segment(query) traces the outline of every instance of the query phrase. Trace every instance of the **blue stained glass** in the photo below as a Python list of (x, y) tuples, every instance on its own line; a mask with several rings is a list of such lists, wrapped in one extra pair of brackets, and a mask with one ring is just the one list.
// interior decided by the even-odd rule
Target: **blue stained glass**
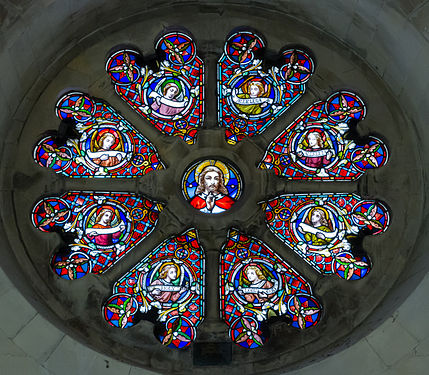
[(151, 171), (163, 169), (164, 165), (159, 158), (156, 148), (112, 107), (103, 101), (80, 92), (69, 92), (61, 97), (56, 104), (56, 115), (63, 120), (72, 120), (74, 129), (79, 134), (79, 138), (69, 138), (65, 142), (59, 143), (56, 136), (48, 136), (41, 139), (34, 148), (34, 160), (43, 167), (50, 168), (56, 172), (68, 177), (75, 178), (133, 178), (145, 175)]
[(303, 277), (282, 259), (262, 241), (231, 228), (220, 257), (220, 310), (221, 317), (229, 327), (229, 334), (234, 343), (248, 349), (258, 348), (264, 345), (268, 339), (269, 333), (267, 322), (270, 317), (282, 318), (292, 326), (297, 328), (304, 329), (314, 326), (319, 322), (322, 314), (322, 307), (312, 292), (311, 286)]
[(352, 140), (349, 133), (352, 122), (363, 120), (366, 114), (366, 108), (362, 99), (356, 94), (346, 91), (334, 93), (324, 101), (318, 101), (311, 106), (271, 142), (259, 166), (260, 169), (273, 169), (276, 175), (294, 180), (351, 181), (359, 178), (369, 169), (380, 168), (388, 162), (388, 150), (383, 141), (373, 136), (368, 136), (365, 140), (360, 139)]
[(204, 115), (204, 62), (196, 55), (196, 45), (191, 36), (181, 32), (172, 32), (164, 35), (158, 39), (155, 47), (161, 57), (159, 61), (159, 70), (155, 72), (143, 63), (143, 57), (139, 52), (128, 49), (122, 49), (111, 54), (106, 63), (106, 70), (112, 80), (116, 93), (124, 100), (137, 112), (145, 118), (156, 128), (165, 135), (178, 136), (189, 144), (194, 144), (198, 128), (202, 126)]
[(106, 302), (103, 307), (103, 314), (105, 319), (110, 325), (120, 328), (129, 328), (143, 319), (153, 320), (147, 313), (151, 310), (156, 310), (158, 314), (154, 332), (158, 340), (164, 345), (171, 348), (186, 348), (196, 339), (197, 327), (204, 319), (205, 299), (205, 263), (204, 253), (199, 243), (198, 236), (195, 229), (191, 229), (180, 235), (167, 239), (153, 250), (128, 272), (117, 281), (113, 288), (113, 294)]
[(226, 141), (230, 144), (235, 144), (246, 137), (251, 137), (261, 133), (289, 108), (296, 101), (304, 94), (307, 83), (314, 71), (314, 63), (309, 54), (301, 49), (293, 48), (282, 50), (280, 54), (281, 63), (277, 66), (270, 67), (267, 71), (263, 70), (264, 61), (257, 57), (265, 47), (265, 43), (260, 35), (252, 31), (243, 30), (234, 33), (226, 41), (224, 51), (218, 63), (218, 115), (219, 125), (225, 128)]
[(76, 191), (66, 193), (58, 197), (45, 197), (34, 206), (32, 213), (32, 220), (34, 227), (44, 232), (51, 232), (60, 231), (70, 234), (66, 249), (55, 253), (51, 261), (51, 266), (56, 275), (65, 279), (72, 280), (80, 278), (89, 273), (100, 274), (106, 271), (122, 258), (152, 232), (158, 222), (159, 214), (163, 210), (163, 205), (135, 194), (127, 193), (80, 192)]
[(377, 234), (384, 232), (389, 227), (389, 211), (381, 201), (364, 200), (355, 194), (338, 193), (326, 194), (294, 194), (282, 195), (261, 204), (266, 218), (266, 224), (271, 231), (317, 271), (326, 275), (334, 274), (347, 280), (356, 280), (365, 277), (371, 269), (371, 262), (368, 256), (356, 246), (356, 238), (364, 233)]
[(230, 209), (239, 198), (241, 194), (243, 184), (240, 176), (237, 170), (230, 163), (215, 159), (207, 159), (198, 161), (189, 167), (185, 173), (182, 180), (182, 191), (185, 197), (193, 207), (203, 213), (210, 214), (216, 214), (224, 212)]

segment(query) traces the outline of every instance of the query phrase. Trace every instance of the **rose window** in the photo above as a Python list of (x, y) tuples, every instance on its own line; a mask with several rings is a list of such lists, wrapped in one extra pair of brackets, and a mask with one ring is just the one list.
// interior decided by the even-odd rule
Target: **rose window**
[[(40, 137), (33, 151), (35, 162), (58, 176), (57, 194), (44, 193), (34, 204), (31, 217), (34, 227), (43, 232), (58, 232), (61, 243), (51, 249), (50, 266), (59, 283), (68, 283), (66, 289), (82, 286), (86, 277), (103, 284), (105, 275), (113, 272), (109, 282), (110, 293), (94, 298), (88, 295), (94, 315), (99, 314), (106, 330), (146, 332), (150, 325), (136, 324), (142, 321), (153, 323), (154, 338), (169, 348), (188, 348), (197, 343), (208, 310), (212, 324), (216, 308), (231, 342), (248, 349), (261, 348), (270, 343), (270, 326), (285, 323), (293, 330), (313, 330), (329, 315), (319, 291), (327, 276), (338, 277), (341, 284), (361, 283), (374, 266), (364, 236), (381, 234), (389, 228), (389, 208), (377, 195), (356, 193), (356, 180), (388, 163), (388, 149), (382, 135), (363, 134), (358, 128), (367, 115), (366, 103), (354, 90), (344, 87), (319, 97), (298, 115), (289, 113), (305, 94), (318, 68), (311, 50), (303, 46), (286, 46), (276, 55), (267, 51), (267, 43), (261, 33), (244, 27), (228, 33), (222, 52), (216, 56), (216, 90), (206, 76), (212, 75), (190, 32), (176, 30), (163, 33), (155, 42), (155, 55), (143, 54), (135, 47), (113, 47), (105, 61), (105, 98), (92, 95), (91, 90), (63, 90), (55, 106), (55, 113), (60, 122), (58, 130), (47, 132)], [(205, 108), (212, 108), (214, 96), (217, 104), (217, 116), (207, 114)], [(319, 276), (317, 286), (306, 278), (310, 271)], [(269, 180), (276, 188), (263, 195)], [(214, 307), (213, 292), (217, 290), (219, 303)], [(252, 176), (263, 176), (257, 188)], [(212, 297), (210, 307), (207, 298), (209, 289)], [(205, 331), (202, 341), (210, 341)]]

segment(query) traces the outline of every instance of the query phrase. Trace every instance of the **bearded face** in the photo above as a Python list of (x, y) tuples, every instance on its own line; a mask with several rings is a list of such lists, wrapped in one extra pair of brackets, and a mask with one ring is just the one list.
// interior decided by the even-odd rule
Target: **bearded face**
[(204, 177), (204, 182), (205, 192), (208, 193), (212, 192), (213, 193), (217, 193), (219, 188), (220, 178), (219, 173), (215, 171), (210, 171), (212, 172), (207, 172)]
[(204, 192), (206, 194), (210, 193), (215, 194), (221, 193), (228, 196), (228, 191), (225, 186), (224, 183), (223, 175), (221, 170), (215, 166), (209, 166), (204, 168), (198, 178), (199, 183), (196, 190), (196, 194), (200, 194)]

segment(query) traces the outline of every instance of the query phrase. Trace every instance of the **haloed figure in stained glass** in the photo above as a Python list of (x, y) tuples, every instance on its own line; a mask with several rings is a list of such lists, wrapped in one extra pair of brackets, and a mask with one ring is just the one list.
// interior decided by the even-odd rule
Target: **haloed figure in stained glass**
[(305, 235), (303, 236), (308, 243), (317, 246), (323, 246), (329, 244), (332, 240), (337, 234), (337, 230), (333, 230), (331, 222), (329, 219), (328, 214), (326, 210), (320, 207), (315, 207), (310, 210), (307, 219), (299, 224), (298, 230)]
[(94, 224), (86, 229), (86, 235), (90, 240), (98, 245), (103, 246), (111, 246), (119, 240), (126, 228), (125, 223), (121, 220), (119, 216), (115, 211), (113, 207), (107, 206), (102, 206), (96, 214)]
[(276, 290), (274, 283), (268, 281), (261, 268), (256, 264), (250, 264), (243, 269), (241, 279), (240, 285), (238, 289), (239, 294), (243, 295), (246, 301), (253, 304), (256, 303), (263, 303), (270, 299), (270, 298), (274, 296), (275, 288)]
[(267, 96), (268, 96), (270, 92), (269, 85), (260, 80), (254, 78), (248, 80), (240, 86), (242, 93), (237, 94), (233, 93), (233, 100), (237, 108), (243, 113), (247, 115), (259, 115), (262, 111), (271, 101)]
[(112, 167), (118, 165), (125, 158), (126, 154), (123, 150), (122, 145), (120, 140), (117, 136), (110, 132), (105, 132), (99, 139), (95, 141), (94, 147), (95, 151), (93, 152), (88, 152), (88, 156), (91, 158), (94, 163), (103, 167)]
[(317, 131), (309, 131), (306, 136), (304, 141), (300, 145), (297, 151), (297, 155), (304, 163), (307, 167), (319, 169), (331, 163), (331, 159), (333, 158), (334, 154), (333, 150), (323, 141), (323, 136)]
[(160, 268), (159, 277), (149, 285), (148, 289), (153, 298), (162, 303), (176, 302), (187, 289), (185, 287), (178, 285), (180, 274), (180, 269), (178, 265), (173, 263), (166, 263)]
[(184, 98), (179, 102), (178, 97), (182, 94), (183, 90), (181, 83), (177, 80), (171, 79), (166, 79), (160, 87), (159, 92), (155, 91), (151, 92), (149, 96), (154, 98), (154, 102), (151, 104), (151, 108), (155, 111), (162, 115), (167, 116), (173, 116), (178, 114), (183, 111), (186, 106), (188, 102), (188, 98)]
[(193, 207), (204, 213), (220, 213), (231, 208), (235, 201), (230, 197), (228, 195), (228, 191), (225, 186), (223, 173), (220, 168), (213, 166), (206, 166), (199, 175), (198, 184), (196, 191), (196, 196), (189, 202)]

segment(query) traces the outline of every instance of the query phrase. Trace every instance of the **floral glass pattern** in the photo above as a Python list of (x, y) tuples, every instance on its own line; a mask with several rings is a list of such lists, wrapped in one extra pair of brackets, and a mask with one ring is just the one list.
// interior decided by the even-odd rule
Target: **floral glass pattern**
[[(196, 229), (190, 229), (183, 234), (167, 239), (151, 252), (140, 262), (116, 282), (113, 288), (113, 295), (104, 303), (103, 314), (106, 320), (110, 325), (121, 328), (126, 328), (135, 324), (142, 319), (146, 319), (155, 323), (155, 335), (162, 344), (172, 348), (184, 348), (194, 341), (196, 336), (196, 327), (200, 324), (204, 317), (205, 302), (204, 298), (205, 262), (204, 253), (199, 243)], [(155, 308), (159, 313), (156, 321), (146, 313)]]
[(293, 327), (304, 329), (316, 325), (322, 314), (322, 308), (307, 281), (301, 276), (262, 241), (233, 229), (229, 233), (220, 258), (220, 303), (221, 317), (229, 327), (229, 334), (234, 343), (250, 349), (262, 346), (267, 340), (269, 333), (266, 321), (273, 316), (282, 317)]
[[(112, 294), (101, 307), (104, 320), (113, 327), (128, 328), (144, 319), (154, 323), (154, 336), (168, 348), (187, 348), (195, 340), (198, 326), (205, 317), (205, 256), (195, 228), (167, 239), (149, 253), (114, 284)], [(229, 335), (233, 342), (249, 350), (263, 346), (269, 338), (268, 319), (279, 318), (295, 328), (304, 329), (318, 324), (323, 314), (323, 308), (305, 279), (263, 241), (234, 229), (230, 229), (219, 260), (220, 315), (229, 327)], [(163, 204), (133, 193), (72, 191), (61, 195), (43, 198), (34, 207), (31, 215), (34, 227), (45, 232), (60, 232), (67, 243), (50, 258), (53, 272), (61, 278), (73, 280), (91, 273), (100, 274), (108, 270), (150, 234), (157, 224)], [(363, 235), (383, 233), (389, 226), (389, 211), (384, 203), (347, 193), (282, 195), (261, 203), (267, 226), (276, 236), (321, 274), (335, 274), (344, 280), (358, 280), (367, 275), (373, 265), (361, 247)], [(217, 67), (218, 123), (225, 131), (226, 142), (231, 145), (263, 132), (304, 94), (315, 67), (309, 52), (302, 48), (283, 48), (273, 65), (265, 54), (266, 43), (260, 34), (249, 29), (236, 30), (228, 36)], [(316, 102), (272, 141), (259, 165), (259, 169), (273, 169), (278, 176), (296, 180), (351, 181), (361, 177), (366, 170), (383, 166), (388, 160), (388, 149), (381, 140), (373, 136), (358, 138), (355, 129), (357, 123), (365, 118), (366, 108), (362, 99), (351, 91), (338, 91), (323, 101)], [(164, 135), (177, 136), (190, 145), (194, 143), (204, 118), (204, 63), (197, 55), (196, 44), (188, 32), (174, 31), (162, 35), (155, 43), (157, 61), (145, 60), (140, 52), (129, 48), (121, 48), (110, 54), (105, 67), (117, 94), (133, 109)], [(80, 92), (69, 92), (60, 98), (56, 106), (56, 115), (63, 121), (58, 132), (42, 138), (33, 150), (34, 160), (40, 165), (68, 177), (127, 178), (143, 176), (151, 171), (165, 168), (154, 146), (112, 107), (103, 101)], [(215, 214), (227, 212), (242, 195), (244, 183), (238, 169), (220, 158), (206, 156), (186, 168), (181, 183), (182, 193), (191, 206), (205, 214)]]
[(52, 169), (57, 173), (74, 178), (89, 178), (93, 177), (104, 178), (114, 177), (119, 178), (130, 178), (142, 176), (152, 171), (165, 168), (154, 146), (117, 112), (113, 107), (99, 99), (94, 98), (80, 92), (70, 92), (60, 98), (56, 105), (56, 114), (62, 120), (73, 122), (73, 129), (80, 135), (79, 139), (71, 138), (61, 141), (58, 132), (56, 136), (46, 136), (39, 141), (34, 150), (34, 159), (41, 166)]
[(203, 213), (210, 214), (216, 214), (224, 212), (230, 209), (240, 196), (242, 189), (242, 180), (237, 170), (228, 163), (215, 159), (209, 159), (195, 163), (186, 171), (182, 181), (182, 191), (185, 197), (193, 207)]
[(218, 63), (218, 117), (219, 125), (225, 128), (226, 141), (230, 144), (235, 144), (246, 137), (251, 137), (261, 133), (289, 108), (297, 100), (304, 94), (307, 83), (314, 71), (314, 62), (308, 53), (300, 49), (294, 48), (283, 49), (280, 54), (281, 65), (271, 67), (265, 72), (263, 68), (264, 62), (261, 55), (266, 46), (263, 37), (252, 31), (243, 30), (233, 33), (226, 41), (223, 54)]
[(355, 124), (366, 116), (366, 108), (362, 99), (354, 93), (346, 91), (341, 91), (333, 94), (325, 101), (318, 101), (312, 105), (277, 137), (272, 142), (268, 147), (259, 168), (264, 169), (273, 169), (276, 175), (290, 179), (331, 181), (349, 181), (357, 179), (364, 174), (366, 170), (380, 167), (386, 164), (388, 160), (388, 151), (386, 145), (378, 138), (371, 136), (364, 139), (352, 139), (348, 137)]
[(280, 239), (316, 270), (325, 275), (334, 274), (347, 280), (355, 280), (363, 278), (371, 270), (371, 263), (369, 258), (360, 247), (358, 240), (365, 234), (378, 234), (387, 230), (389, 223), (389, 213), (384, 204), (378, 201), (365, 200), (355, 194), (346, 194), (342, 193), (328, 194), (290, 194), (277, 197), (262, 204), (268, 228)]
[(158, 71), (154, 72), (148, 65), (144, 65), (142, 55), (137, 51), (129, 49), (121, 49), (111, 54), (106, 64), (106, 69), (114, 85), (116, 93), (149, 122), (165, 135), (178, 136), (189, 144), (194, 144), (197, 131), (203, 122), (204, 112), (204, 65), (202, 60), (197, 56), (196, 45), (190, 35), (179, 32), (173, 32), (162, 36), (157, 42), (155, 47), (160, 58)]
[(61, 231), (68, 234), (67, 238), (75, 238), (68, 242), (66, 248), (54, 254), (51, 261), (52, 270), (60, 277), (71, 280), (80, 278), (89, 273), (100, 274), (106, 271), (123, 257), (152, 232), (158, 221), (159, 213), (163, 210), (163, 205), (132, 193), (115, 193), (83, 192), (76, 191), (66, 193), (58, 197), (45, 197), (34, 206), (32, 213), (32, 223), (38, 229), (45, 232)]

